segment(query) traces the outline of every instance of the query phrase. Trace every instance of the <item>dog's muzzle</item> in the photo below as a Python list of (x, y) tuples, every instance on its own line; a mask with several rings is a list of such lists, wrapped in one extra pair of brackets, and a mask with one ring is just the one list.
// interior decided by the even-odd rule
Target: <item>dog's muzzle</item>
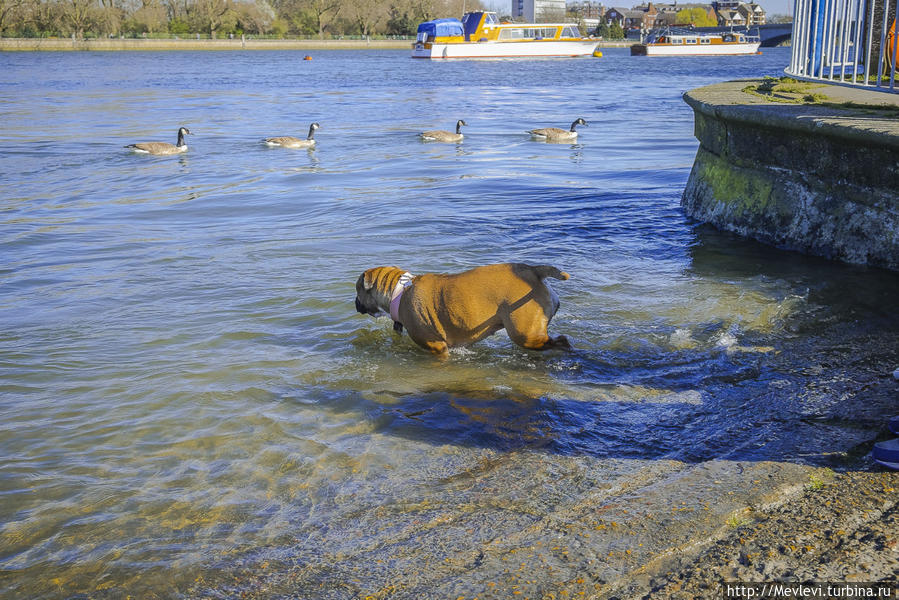
[(368, 315), (375, 316), (379, 315), (380, 311), (376, 309), (372, 310), (368, 309), (361, 303), (357, 297), (355, 300), (355, 304), (357, 312)]

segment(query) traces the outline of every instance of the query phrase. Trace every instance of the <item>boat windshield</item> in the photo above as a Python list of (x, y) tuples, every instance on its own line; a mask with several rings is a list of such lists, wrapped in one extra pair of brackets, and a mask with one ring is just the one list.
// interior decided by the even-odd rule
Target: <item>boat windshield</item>
[(484, 21), (484, 25), (494, 25), (499, 23), (499, 19), (495, 13), (487, 13)]
[(483, 12), (471, 12), (463, 15), (462, 20), (464, 35), (469, 36), (473, 35), (476, 33), (480, 23)]

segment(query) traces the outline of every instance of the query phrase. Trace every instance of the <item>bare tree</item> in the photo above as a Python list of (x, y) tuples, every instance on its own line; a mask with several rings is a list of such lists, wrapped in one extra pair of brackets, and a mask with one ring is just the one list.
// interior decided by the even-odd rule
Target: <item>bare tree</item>
[(196, 0), (193, 6), (193, 11), (194, 22), (198, 29), (208, 31), (211, 37), (215, 38), (218, 30), (228, 24), (233, 24), (237, 17), (231, 7), (230, 0)]
[(485, 7), (480, 0), (443, 0), (443, 2), (438, 2), (436, 9), (441, 12), (441, 17), (460, 17), (466, 12), (481, 10), (485, 10)]
[(368, 36), (376, 33), (387, 20), (389, 16), (389, 7), (381, 0), (344, 0), (341, 6), (341, 13), (351, 22), (357, 26), (363, 36)]
[(341, 0), (307, 0), (303, 3), (305, 9), (311, 14), (317, 25), (319, 39), (324, 38), (324, 27), (330, 23), (338, 13), (341, 7)]
[(91, 28), (94, 24), (96, 20), (96, 10), (92, 0), (65, 0), (59, 3), (63, 23), (68, 26), (78, 39), (83, 39), (85, 30)]
[(146, 32), (151, 33), (163, 31), (167, 29), (168, 22), (167, 13), (167, 7), (157, 0), (143, 0), (142, 5), (131, 13), (128, 23), (128, 28), (133, 31), (140, 33)]
[(96, 24), (104, 34), (115, 34), (121, 31), (126, 12), (123, 0), (99, 0), (100, 5), (97, 11), (97, 15)]
[(234, 9), (237, 14), (238, 20), (244, 30), (259, 34), (263, 34), (269, 31), (276, 18), (275, 10), (264, 0), (256, 0), (248, 2), (238, 2), (234, 4)]
[(163, 0), (165, 6), (169, 21), (187, 21), (190, 12), (191, 6), (190, 0)]
[(58, 4), (54, 3), (46, 2), (42, 0), (26, 0), (27, 4), (26, 8), (27, 14), (24, 23), (33, 25), (37, 31), (43, 34), (57, 31), (61, 18), (61, 12)]
[(0, 36), (11, 20), (12, 21), (24, 4), (24, 0), (0, 0)]

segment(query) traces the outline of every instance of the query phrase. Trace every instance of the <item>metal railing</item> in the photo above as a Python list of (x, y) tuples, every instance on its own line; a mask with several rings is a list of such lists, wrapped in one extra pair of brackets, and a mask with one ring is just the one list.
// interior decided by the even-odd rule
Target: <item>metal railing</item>
[(795, 0), (791, 61), (786, 73), (800, 78), (821, 80), (868, 87), (898, 93), (896, 67), (899, 50), (896, 32), (899, 15), (899, 0)]

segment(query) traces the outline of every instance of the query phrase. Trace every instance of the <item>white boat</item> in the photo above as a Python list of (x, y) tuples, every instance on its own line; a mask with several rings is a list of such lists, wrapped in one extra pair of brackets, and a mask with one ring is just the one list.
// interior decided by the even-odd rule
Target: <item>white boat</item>
[(594, 54), (598, 40), (582, 37), (576, 24), (567, 23), (549, 23), (529, 24), (500, 22), (494, 12), (477, 11), (464, 14), (463, 19), (441, 19), (420, 23), (417, 38), (412, 47), (412, 58), (486, 58), (509, 57), (563, 57), (586, 56)]
[(631, 46), (631, 56), (652, 56), (727, 55), (736, 55), (757, 54), (761, 42), (759, 37), (739, 32), (715, 33), (700, 33), (685, 29), (667, 28), (651, 31), (642, 43)]

